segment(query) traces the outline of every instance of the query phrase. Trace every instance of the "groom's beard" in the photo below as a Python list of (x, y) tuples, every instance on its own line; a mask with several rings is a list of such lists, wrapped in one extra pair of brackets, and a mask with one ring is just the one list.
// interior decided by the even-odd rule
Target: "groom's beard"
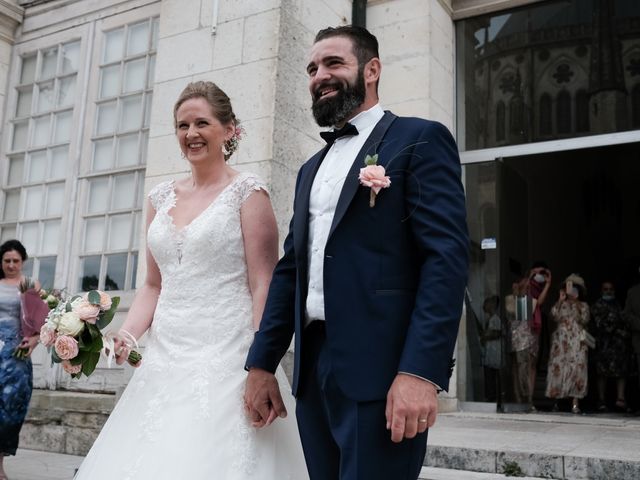
[(357, 108), (364, 103), (366, 91), (363, 70), (362, 68), (358, 68), (358, 74), (354, 85), (349, 84), (329, 83), (319, 86), (315, 91), (319, 91), (323, 88), (330, 85), (338, 89), (336, 95), (325, 100), (319, 99), (315, 94), (312, 103), (312, 111), (318, 125), (322, 127), (327, 127), (336, 125), (342, 122)]

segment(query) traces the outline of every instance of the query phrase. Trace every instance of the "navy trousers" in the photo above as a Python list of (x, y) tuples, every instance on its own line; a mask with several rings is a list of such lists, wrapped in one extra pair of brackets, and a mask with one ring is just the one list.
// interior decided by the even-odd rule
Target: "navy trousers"
[(326, 343), (323, 322), (315, 321), (305, 329), (303, 336), (302, 383), (298, 392), (296, 412), (305, 457), (311, 480), (417, 480), (426, 452), (427, 432), (418, 435), (413, 439), (405, 439), (397, 444), (390, 441), (391, 432), (387, 430), (385, 413), (386, 399), (368, 402), (357, 402), (344, 396), (331, 373), (331, 359)]

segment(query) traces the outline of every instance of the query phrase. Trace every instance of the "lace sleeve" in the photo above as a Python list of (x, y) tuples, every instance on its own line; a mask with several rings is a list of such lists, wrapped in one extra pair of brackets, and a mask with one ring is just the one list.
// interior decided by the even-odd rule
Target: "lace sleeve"
[(255, 174), (247, 173), (243, 179), (239, 183), (239, 192), (238, 190), (240, 204), (242, 204), (248, 199), (250, 195), (256, 191), (262, 190), (269, 195), (269, 191), (264, 181)]
[(175, 203), (175, 196), (173, 186), (173, 181), (166, 181), (154, 186), (148, 195), (152, 205), (157, 212), (163, 210), (167, 211), (172, 208)]

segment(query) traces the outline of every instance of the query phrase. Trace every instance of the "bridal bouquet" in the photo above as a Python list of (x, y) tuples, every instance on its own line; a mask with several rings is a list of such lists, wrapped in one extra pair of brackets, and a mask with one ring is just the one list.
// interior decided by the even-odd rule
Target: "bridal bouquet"
[[(40, 330), (40, 342), (49, 349), (53, 363), (61, 363), (64, 370), (74, 378), (78, 378), (83, 374), (88, 377), (93, 373), (99, 360), (101, 352), (106, 352), (106, 344), (113, 350), (113, 337), (103, 335), (101, 331), (111, 322), (115, 314), (120, 298), (110, 296), (104, 292), (93, 289), (82, 296), (77, 295), (65, 301), (60, 301), (56, 307), (49, 312), (45, 323)], [(142, 358), (138, 352), (131, 350), (127, 361), (133, 365), (137, 364)]]

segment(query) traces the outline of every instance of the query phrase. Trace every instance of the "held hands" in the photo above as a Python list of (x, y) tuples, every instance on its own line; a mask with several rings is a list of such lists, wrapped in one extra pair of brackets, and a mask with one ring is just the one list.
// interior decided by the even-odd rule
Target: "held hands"
[(284, 418), (288, 415), (283, 402), (277, 380), (274, 374), (259, 368), (251, 368), (248, 375), (246, 384), (244, 400), (246, 413), (255, 428), (260, 428), (270, 425), (277, 417)]
[(418, 433), (422, 433), (435, 423), (438, 408), (436, 387), (428, 381), (409, 375), (398, 373), (387, 395), (386, 413), (387, 429), (391, 431), (391, 440), (396, 443), (401, 442), (403, 438), (414, 438)]

